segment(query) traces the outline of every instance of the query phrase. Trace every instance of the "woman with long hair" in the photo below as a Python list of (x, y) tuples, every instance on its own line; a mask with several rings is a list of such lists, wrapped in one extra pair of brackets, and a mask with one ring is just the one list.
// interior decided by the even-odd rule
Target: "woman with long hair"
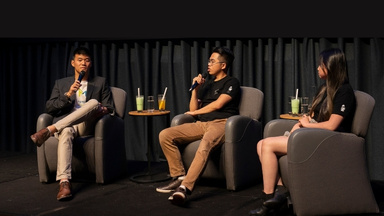
[(335, 131), (350, 132), (353, 118), (356, 106), (354, 91), (349, 82), (346, 59), (344, 54), (340, 49), (334, 48), (324, 50), (320, 53), (318, 71), (319, 78), (325, 80), (325, 84), (321, 85), (316, 95), (313, 100), (311, 109), (308, 115), (304, 115), (293, 127), (290, 131), (281, 136), (264, 138), (257, 143), (257, 151), (261, 164), (263, 177), (262, 206), (249, 212), (249, 215), (266, 215), (279, 207), (286, 202), (289, 193), (285, 187), (279, 175), (278, 160), (279, 157), (287, 154), (287, 146), (289, 134), (295, 130), (301, 128), (320, 128)]

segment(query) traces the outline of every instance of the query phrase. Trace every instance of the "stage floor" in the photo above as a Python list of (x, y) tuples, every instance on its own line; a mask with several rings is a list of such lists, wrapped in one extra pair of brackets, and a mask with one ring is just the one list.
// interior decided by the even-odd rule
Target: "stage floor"
[[(153, 216), (160, 215), (180, 215), (184, 216), (191, 215), (225, 215), (246, 216), (250, 210), (260, 206), (261, 183), (235, 192), (226, 190), (224, 182), (199, 181), (192, 195), (188, 197), (188, 201), (184, 207), (173, 206), (167, 199), (170, 194), (157, 193), (155, 188), (168, 182), (144, 183), (137, 183), (130, 180), (131, 175), (147, 168), (147, 161), (127, 161), (128, 173), (110, 184), (102, 185), (88, 181), (72, 182), (74, 197), (68, 201), (57, 201), (56, 196), (58, 189), (58, 183), (43, 184), (39, 182), (37, 169), (36, 154), (17, 154), (0, 152), (0, 216), (33, 215), (118, 215), (149, 215)], [(384, 184), (376, 181), (373, 185), (382, 216), (384, 214)], [(151, 168), (167, 170), (166, 162), (154, 162)], [(288, 208), (282, 211), (279, 215), (292, 215), (292, 209)]]

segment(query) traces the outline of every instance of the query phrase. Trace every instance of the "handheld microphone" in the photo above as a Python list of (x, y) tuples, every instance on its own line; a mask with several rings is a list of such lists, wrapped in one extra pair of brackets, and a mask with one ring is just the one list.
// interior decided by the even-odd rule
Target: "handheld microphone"
[[(197, 87), (199, 85), (197, 81), (195, 81), (195, 83), (190, 87), (189, 91), (191, 91)], [(207, 77), (207, 73), (203, 73), (202, 75), (202, 79), (203, 77), (204, 79)]]
[(85, 74), (85, 71), (81, 71), (78, 78), (78, 80), (80, 83)]

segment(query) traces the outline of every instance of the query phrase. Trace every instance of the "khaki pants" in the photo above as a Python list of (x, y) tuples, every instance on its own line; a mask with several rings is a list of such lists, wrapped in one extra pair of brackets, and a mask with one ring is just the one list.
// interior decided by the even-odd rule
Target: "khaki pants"
[[(186, 176), (182, 183), (185, 186), (192, 192), (196, 181), (203, 172), (207, 162), (207, 160), (212, 150), (223, 143), (225, 139), (225, 126), (227, 119), (212, 120), (214, 121), (204, 122), (198, 121), (194, 123), (187, 123), (162, 130), (159, 135), (160, 144), (164, 154), (167, 159), (169, 167), (170, 175), (174, 177), (186, 174)], [(190, 166), (187, 175), (185, 171), (180, 151), (177, 145), (185, 145), (201, 139), (201, 141), (195, 156)]]
[(59, 140), (58, 143), (57, 157), (58, 157), (57, 165), (57, 169), (56, 180), (61, 180), (59, 179), (66, 178), (71, 179), (71, 169), (73, 142), (74, 138), (78, 136), (83, 136), (92, 135), (94, 131), (94, 127), (97, 119), (93, 118), (93, 115), (98, 112), (99, 107), (99, 103), (96, 99), (91, 99), (80, 108), (73, 112), (68, 115), (54, 124), (58, 132), (55, 133), (55, 137)]

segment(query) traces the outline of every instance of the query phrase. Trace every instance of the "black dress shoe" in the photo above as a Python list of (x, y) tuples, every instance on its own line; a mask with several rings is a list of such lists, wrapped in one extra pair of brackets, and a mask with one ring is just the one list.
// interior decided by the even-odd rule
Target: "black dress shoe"
[(44, 128), (40, 130), (34, 134), (30, 136), (30, 137), (35, 144), (39, 147), (51, 136), (50, 132), (48, 128)]
[[(250, 211), (249, 214), (249, 215), (254, 216), (261, 216), (270, 215), (270, 213), (274, 210), (272, 209), (268, 209), (266, 206), (262, 205), (261, 207)], [(262, 190), (261, 198), (263, 202), (274, 197), (274, 193), (268, 194), (267, 194), (263, 191)]]
[(160, 187), (156, 188), (156, 191), (162, 193), (170, 193), (175, 191), (181, 184), (183, 180), (176, 178), (176, 179), (172, 181), (167, 185)]
[(264, 216), (268, 215), (268, 214), (270, 210), (270, 209), (263, 205), (261, 207), (250, 211), (249, 214), (251, 216)]
[(289, 194), (285, 187), (281, 186), (277, 189), (276, 188), (273, 198), (267, 200), (263, 202), (263, 206), (265, 206), (270, 209), (274, 209), (278, 208), (286, 202)]

